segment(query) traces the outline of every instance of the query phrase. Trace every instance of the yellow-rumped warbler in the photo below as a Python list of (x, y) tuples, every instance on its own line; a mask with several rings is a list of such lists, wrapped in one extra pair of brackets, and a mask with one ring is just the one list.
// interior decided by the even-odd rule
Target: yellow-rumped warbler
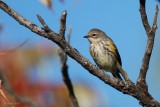
[(111, 72), (113, 76), (120, 79), (121, 81), (122, 79), (119, 73), (120, 73), (119, 67), (121, 67), (122, 63), (121, 64), (121, 59), (117, 48), (115, 44), (114, 43), (111, 38), (110, 38), (105, 34), (106, 33), (98, 29), (91, 29), (85, 37), (84, 35), (84, 38), (88, 38), (88, 39), (90, 43), (90, 53), (96, 64), (102, 69), (106, 71), (107, 71)]

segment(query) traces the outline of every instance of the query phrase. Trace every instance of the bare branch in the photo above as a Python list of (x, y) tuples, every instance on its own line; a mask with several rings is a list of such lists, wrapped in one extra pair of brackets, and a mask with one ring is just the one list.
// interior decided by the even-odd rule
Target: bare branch
[(39, 14), (38, 16), (37, 14), (37, 17), (40, 22), (43, 26), (46, 32), (52, 31), (53, 32), (44, 21)]
[(156, 5), (156, 9), (154, 19), (152, 27), (152, 31), (155, 32), (156, 32), (157, 26), (158, 13), (159, 11), (158, 5)]
[[(67, 56), (63, 50), (61, 49), (59, 49), (59, 55), (61, 63), (61, 67), (62, 65), (61, 70), (63, 78), (63, 80), (68, 90), (72, 103), (74, 106), (75, 107), (79, 107), (78, 101), (77, 100), (75, 96), (73, 86), (68, 73), (67, 57)], [(62, 13), (62, 14), (60, 22), (60, 30), (59, 32), (63, 39), (65, 39), (65, 35), (66, 23), (67, 12), (65, 11), (63, 12)], [(68, 38), (69, 42), (70, 41), (69, 39), (71, 38)], [(71, 34), (72, 33), (68, 34), (71, 35)]]
[(62, 14), (60, 21), (60, 31), (59, 31), (61, 36), (63, 37), (61, 38), (65, 38), (65, 35), (66, 23), (67, 11), (63, 11)]
[[(146, 0), (140, 0), (140, 12), (143, 25), (147, 33), (149, 32), (151, 28), (148, 22), (147, 14), (146, 13), (145, 4)], [(147, 34), (147, 36), (148, 36), (148, 35)]]
[[(140, 4), (140, 9), (142, 20), (144, 27), (146, 30), (147, 36), (148, 34), (148, 39), (146, 48), (144, 56), (142, 63), (141, 69), (140, 70), (140, 74), (138, 80), (138, 82), (142, 81), (144, 84), (145, 86), (146, 82), (146, 76), (149, 66), (150, 58), (152, 53), (154, 42), (155, 34), (157, 26), (158, 10), (159, 12), (158, 6), (156, 6), (154, 21), (151, 29), (148, 23), (148, 21), (145, 17), (144, 19), (144, 16), (147, 17), (146, 15), (145, 8), (145, 0), (140, 0), (141, 6)], [(147, 84), (146, 87), (147, 89)]]
[(69, 32), (67, 36), (68, 40), (69, 45), (70, 44), (70, 40), (72, 31), (72, 26), (69, 26)]
[(73, 88), (72, 83), (69, 77), (68, 70), (68, 66), (66, 62), (67, 60), (67, 56), (64, 52), (64, 51), (60, 49), (59, 51), (59, 55), (61, 62), (61, 66), (62, 64), (61, 70), (63, 78), (63, 80), (69, 92), (70, 97), (72, 102), (74, 106), (75, 107), (79, 107), (78, 102), (75, 96)]
[[(145, 92), (147, 96), (149, 96), (151, 101), (156, 102), (152, 96), (148, 93), (148, 87), (146, 81), (146, 76), (149, 66), (150, 58), (152, 53), (154, 42), (155, 34), (157, 26), (158, 10), (159, 12), (158, 6), (156, 6), (155, 16), (154, 19), (153, 23), (152, 28), (150, 26), (148, 22), (148, 21), (145, 9), (145, 0), (140, 0), (140, 10), (142, 21), (143, 24), (146, 31), (147, 36), (148, 36), (147, 44), (145, 52), (142, 63), (141, 70), (140, 68), (140, 73), (138, 78), (137, 83), (136, 85), (139, 91), (139, 92), (143, 93)], [(144, 104), (145, 104), (149, 103), (144, 99), (141, 100), (144, 100), (139, 102), (144, 106)], [(152, 106), (153, 107), (153, 106), (158, 107), (160, 106), (160, 104), (156, 105), (153, 105)], [(150, 107), (151, 105), (146, 106), (149, 107)], [(155, 104), (157, 103), (152, 103)]]

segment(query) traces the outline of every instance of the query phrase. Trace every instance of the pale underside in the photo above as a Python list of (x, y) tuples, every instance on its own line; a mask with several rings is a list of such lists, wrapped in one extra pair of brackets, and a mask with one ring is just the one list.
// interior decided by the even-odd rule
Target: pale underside
[(106, 49), (107, 47), (104, 49), (103, 45), (104, 46), (102, 43), (96, 44), (98, 43), (93, 43), (95, 44), (91, 44), (90, 47), (90, 52), (96, 64), (102, 69), (106, 71), (112, 72), (117, 70), (115, 69), (117, 68), (116, 65), (117, 61), (115, 59), (113, 62), (113, 60), (115, 57), (111, 52)]

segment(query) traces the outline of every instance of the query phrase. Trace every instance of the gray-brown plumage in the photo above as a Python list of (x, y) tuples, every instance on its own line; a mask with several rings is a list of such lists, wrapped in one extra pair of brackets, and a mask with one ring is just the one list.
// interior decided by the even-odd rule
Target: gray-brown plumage
[(111, 72), (113, 76), (120, 79), (121, 81), (122, 79), (119, 73), (120, 73), (118, 68), (117, 67), (117, 63), (121, 66), (122, 64), (120, 56), (118, 50), (116, 46), (112, 40), (112, 39), (108, 37), (105, 33), (105, 32), (102, 31), (98, 29), (92, 29), (88, 32), (87, 36), (84, 36), (84, 38), (88, 38), (88, 39), (90, 43), (90, 53), (96, 64), (102, 69), (106, 71), (107, 71)]

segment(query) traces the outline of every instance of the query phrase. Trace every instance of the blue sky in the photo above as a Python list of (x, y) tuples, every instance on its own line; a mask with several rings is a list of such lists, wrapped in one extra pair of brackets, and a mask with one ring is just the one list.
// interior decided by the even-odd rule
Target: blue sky
[[(82, 36), (86, 35), (89, 30), (93, 28), (98, 28), (106, 32), (107, 35), (110, 36), (117, 46), (121, 56), (123, 68), (126, 70), (131, 80), (135, 82), (138, 77), (145, 48), (146, 44), (147, 37), (144, 29), (142, 24), (139, 9), (139, 0), (123, 0), (123, 2), (119, 0), (72, 0), (68, 1), (66, 0), (64, 4), (61, 3), (57, 0), (53, 1), (54, 11), (51, 11), (43, 5), (37, 0), (4, 0), (6, 3), (23, 16), (40, 26), (41, 26), (37, 19), (36, 14), (41, 15), (46, 22), (55, 32), (59, 32), (59, 19), (63, 10), (67, 10), (68, 13), (67, 18), (67, 28), (72, 25), (71, 45), (79, 51), (84, 56), (88, 59), (95, 64), (91, 57), (89, 53), (89, 42)], [(95, 77), (91, 75), (76, 62), (69, 58), (68, 64), (71, 78), (73, 81), (73, 83), (77, 81), (84, 81), (88, 84), (92, 86), (95, 90), (99, 89), (101, 94), (105, 97), (109, 107), (115, 107), (119, 106), (128, 107), (139, 107), (138, 101), (131, 97), (132, 96), (125, 95), (105, 84)], [(34, 44), (46, 41), (52, 44), (52, 42), (36, 35), (29, 30), (19, 24), (7, 14), (0, 10), (0, 23), (4, 24), (4, 29), (0, 37), (0, 43), (1, 47), (6, 46), (4, 45), (12, 44), (13, 47), (25, 40), (29, 38), (29, 43), (34, 45)], [(159, 54), (160, 52), (159, 43), (160, 37), (160, 30), (158, 29), (156, 34), (156, 38), (155, 45), (151, 59), (150, 66), (147, 76), (147, 82), (149, 86), (149, 90), (155, 99), (156, 98), (159, 102), (160, 91), (158, 90), (160, 87), (160, 81), (159, 77), (160, 73), (158, 72), (160, 69), (158, 64), (160, 60)], [(155, 7), (157, 2), (153, 0), (147, 0), (146, 6), (149, 23), (152, 24), (155, 11)], [(160, 26), (160, 18), (158, 18), (158, 26)], [(55, 75), (61, 77), (61, 75), (59, 72)]]

